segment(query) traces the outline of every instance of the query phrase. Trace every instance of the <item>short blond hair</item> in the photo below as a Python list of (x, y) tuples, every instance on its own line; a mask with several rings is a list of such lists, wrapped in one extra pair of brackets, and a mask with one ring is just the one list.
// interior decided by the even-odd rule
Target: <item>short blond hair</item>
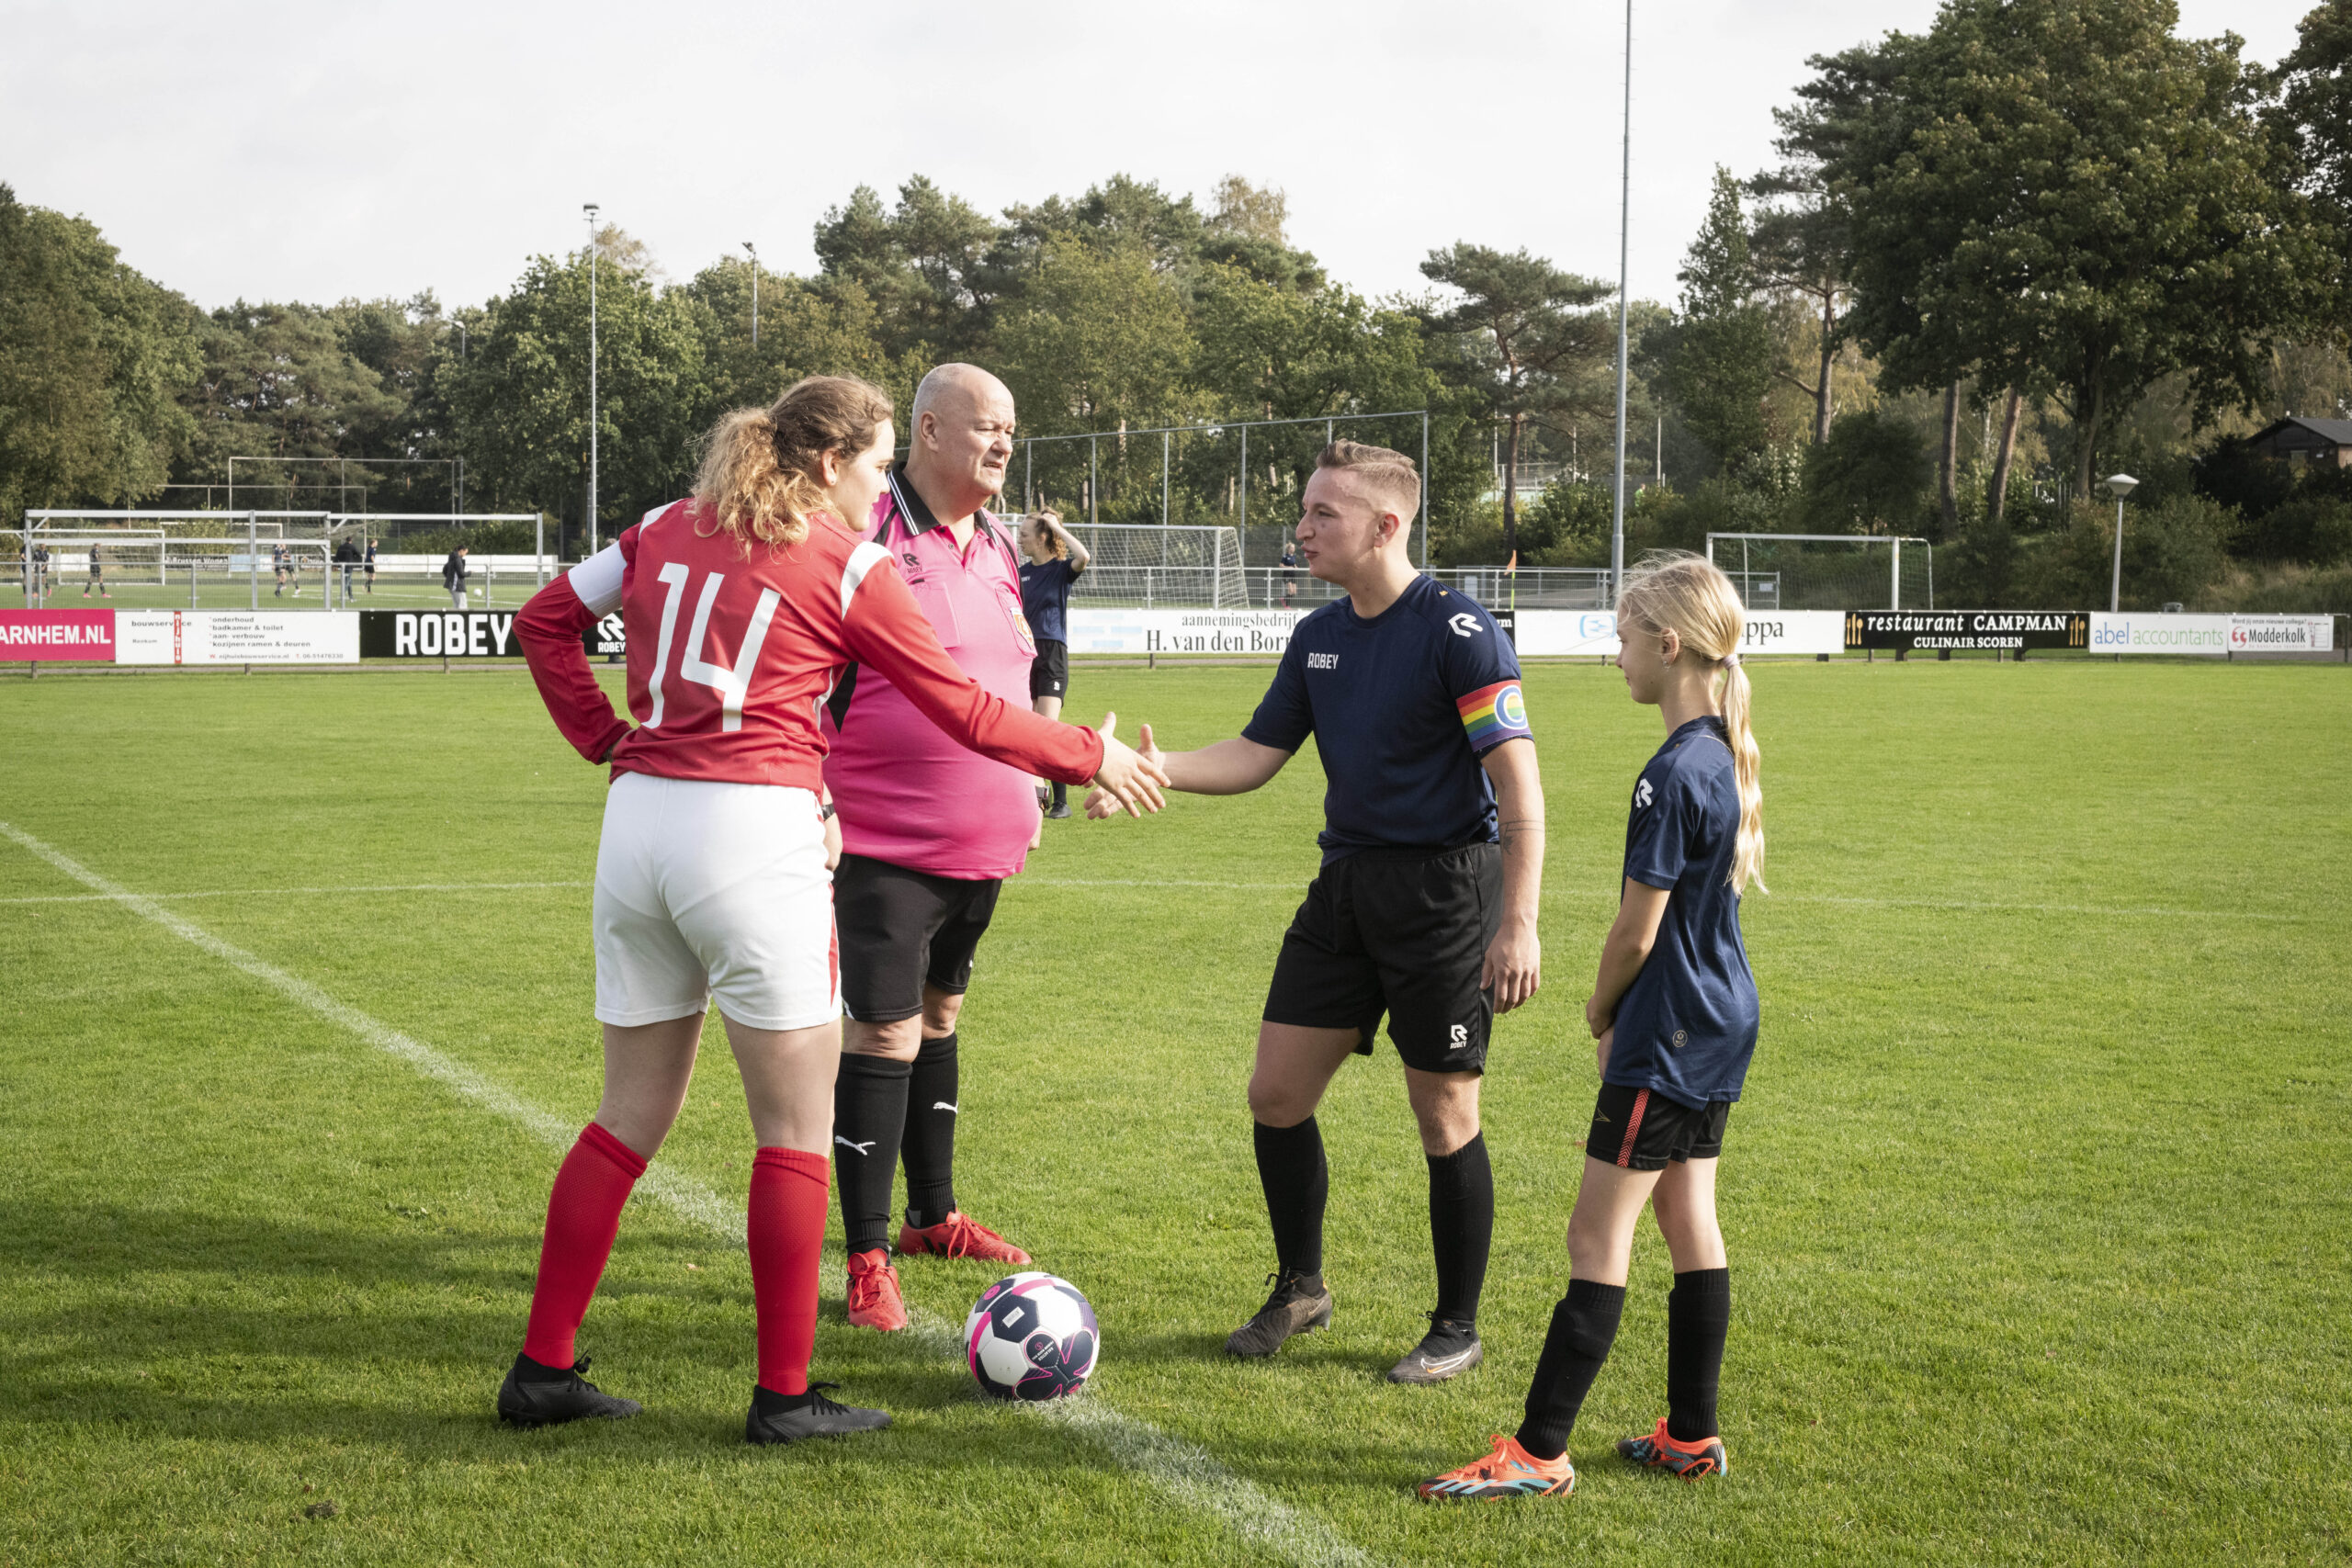
[(1391, 511), (1408, 525), (1419, 511), (1421, 491), (1419, 473), (1411, 457), (1392, 449), (1341, 439), (1331, 442), (1316, 457), (1317, 468), (1344, 471), (1355, 478), (1381, 511)]

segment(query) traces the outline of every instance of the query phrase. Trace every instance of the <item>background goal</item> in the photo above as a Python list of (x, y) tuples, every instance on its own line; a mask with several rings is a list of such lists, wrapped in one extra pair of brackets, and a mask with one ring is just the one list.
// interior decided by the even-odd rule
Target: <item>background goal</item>
[(1064, 527), (1091, 553), (1091, 563), (1071, 590), (1072, 607), (1128, 608), (1243, 608), (1252, 604), (1251, 585), (1242, 570), (1238, 533), (1232, 526), (1091, 524), (1065, 522)]
[(1934, 609), (1933, 550), (1928, 540), (1914, 537), (1732, 533), (1710, 533), (1707, 536), (1707, 558), (1730, 578), (1748, 610)]

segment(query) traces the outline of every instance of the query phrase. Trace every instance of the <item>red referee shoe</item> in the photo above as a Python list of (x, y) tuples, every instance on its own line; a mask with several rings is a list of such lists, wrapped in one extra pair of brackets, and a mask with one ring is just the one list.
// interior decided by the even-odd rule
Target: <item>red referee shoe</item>
[(904, 1256), (934, 1255), (954, 1258), (970, 1258), (1021, 1266), (1031, 1262), (1029, 1254), (958, 1211), (951, 1211), (943, 1223), (919, 1229), (910, 1224), (902, 1224), (898, 1242), (898, 1251)]
[(884, 1249), (850, 1255), (848, 1259), (847, 1317), (851, 1325), (865, 1326), (887, 1333), (905, 1329), (910, 1323), (898, 1279)]

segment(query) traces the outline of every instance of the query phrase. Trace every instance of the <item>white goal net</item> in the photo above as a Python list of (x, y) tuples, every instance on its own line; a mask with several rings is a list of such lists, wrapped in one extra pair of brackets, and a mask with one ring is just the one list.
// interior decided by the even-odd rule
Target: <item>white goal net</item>
[(1747, 609), (1760, 611), (1934, 609), (1933, 551), (1929, 542), (1916, 537), (1726, 533), (1707, 535), (1707, 558), (1728, 576)]
[(1091, 552), (1091, 564), (1070, 591), (1073, 607), (1240, 608), (1249, 604), (1238, 531), (1230, 526), (1064, 523), (1065, 528)]

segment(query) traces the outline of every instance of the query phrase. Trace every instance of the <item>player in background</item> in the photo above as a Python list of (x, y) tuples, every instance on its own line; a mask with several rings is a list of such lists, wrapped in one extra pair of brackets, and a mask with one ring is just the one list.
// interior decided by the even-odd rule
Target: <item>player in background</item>
[(468, 545), (459, 544), (451, 550), (442, 565), (442, 575), (445, 588), (451, 595), (453, 609), (463, 610), (467, 608)]
[[(1090, 552), (1064, 528), (1058, 514), (1048, 508), (1031, 513), (1021, 527), (1021, 542), (1025, 559), (1019, 568), (1022, 607), (1035, 639), (1036, 653), (1030, 669), (1029, 684), (1033, 710), (1048, 718), (1058, 718), (1068, 693), (1067, 612), (1070, 588), (1091, 562)], [(1040, 785), (1040, 805), (1049, 818), (1061, 820), (1069, 817), (1066, 784)]]
[(274, 596), (283, 596), (286, 589), (289, 569), (288, 546), (281, 540), (273, 545), (273, 568), (275, 579)]
[[(518, 615), (516, 630), (556, 726), (585, 758), (612, 766), (594, 892), (597, 1017), (604, 1025), (605, 1082), (600, 1106), (555, 1178), (525, 1345), (497, 1397), (501, 1416), (522, 1426), (634, 1416), (640, 1407), (586, 1382), (574, 1338), (613, 1247), (623, 1205), (673, 1125), (689, 1085), (707, 1006), (715, 995), (741, 1077), (755, 1138), (746, 1226), (757, 1325), (758, 1371), (745, 1436), (759, 1444), (881, 1427), (888, 1416), (835, 1404), (809, 1383), (841, 1023), (818, 707), (853, 661), (879, 671), (944, 733), (1024, 770), (1078, 781), (1093, 775), (1140, 809), (1158, 806), (1151, 771), (1109, 734), (1053, 724), (984, 691), (948, 659), (890, 558), (840, 521), (865, 516), (883, 485), (894, 444), (888, 397), (863, 381), (820, 377), (795, 384), (773, 408), (730, 413), (714, 433), (693, 498), (656, 509), (610, 547), (537, 592)], [(616, 716), (589, 666), (581, 633), (617, 609), (627, 628), (628, 723)]]
[(1758, 1034), (1758, 1003), (1737, 919), (1744, 887), (1763, 883), (1758, 751), (1751, 731), (1750, 684), (1739, 664), (1744, 613), (1729, 580), (1701, 557), (1653, 556), (1630, 573), (1618, 599), (1619, 665), (1634, 701), (1660, 707), (1668, 737), (1633, 787), (1620, 902), (1586, 1009), (1601, 1078), (1567, 1237), (1571, 1265), (1568, 1292), (1555, 1308), (1516, 1435), (1496, 1438), (1491, 1454), (1419, 1485), (1424, 1499), (1487, 1498), (1570, 1493), (1576, 1474), (1566, 1450), (1574, 1421), (1618, 1331), (1637, 1221), (1646, 1201), (1668, 1247), (1676, 1280), (1668, 1299), (1668, 1415), (1649, 1432), (1617, 1443), (1622, 1457), (1694, 1481), (1727, 1470), (1715, 1406), (1731, 1305), (1726, 1254), (1713, 1201), (1729, 1107), (1738, 1097)]
[[(1315, 1112), (1329, 1084), (1351, 1053), (1369, 1054), (1383, 1012), (1401, 1058), (1427, 1163), (1438, 1297), (1427, 1335), (1387, 1374), (1400, 1383), (1445, 1382), (1483, 1359), (1475, 1323), (1494, 1225), (1493, 1179), (1477, 1110), (1492, 1016), (1527, 1002), (1540, 985), (1538, 923), (1544, 807), (1514, 650), (1477, 604), (1414, 570), (1407, 547), (1420, 482), (1410, 458), (1390, 450), (1340, 440), (1324, 449), (1305, 491), (1297, 536), (1308, 570), (1347, 594), (1299, 621), (1271, 687), (1240, 738), (1159, 759), (1173, 789), (1234, 795), (1265, 784), (1312, 734), (1327, 779), (1322, 865), (1283, 940), (1265, 1005), (1249, 1095), (1257, 1159), (1278, 1258), (1266, 1304), (1227, 1342), (1236, 1356), (1270, 1356), (1291, 1336), (1329, 1323), (1333, 1303), (1321, 1270), (1328, 1168)], [(1114, 803), (1097, 796), (1089, 814), (1108, 815)], [(1147, 727), (1141, 740), (1147, 757), (1159, 757)]]
[(93, 542), (87, 550), (87, 565), (88, 580), (84, 591), (84, 597), (88, 597), (92, 589), (96, 588), (101, 598), (111, 598), (110, 592), (105, 588), (100, 545)]
[[(886, 672), (862, 669), (848, 673), (827, 705), (827, 780), (841, 806), (845, 852), (835, 882), (846, 1026), (833, 1133), (848, 1258), (847, 1314), (851, 1323), (888, 1333), (909, 1322), (889, 1250), (891, 1184), (903, 1152), (908, 1205), (896, 1238), (899, 1253), (974, 1257), (1022, 1267), (1029, 1255), (962, 1212), (954, 1190), (953, 1161), (961, 1102), (958, 1021), (978, 944), (992, 919), (1002, 880), (1018, 873), (1043, 829), (1031, 775), (969, 753), (898, 692)], [(916, 389), (909, 455), (891, 473), (866, 535), (900, 563), (918, 603), (957, 664), (996, 696), (1025, 705), (1036, 647), (1022, 610), (1017, 556), (1009, 534), (984, 508), (1004, 485), (1015, 414), (1012, 394), (996, 377), (967, 364), (935, 367)]]
[(372, 595), (377, 569), (377, 558), (379, 541), (372, 538), (367, 542), (363, 558), (364, 572), (367, 594)]

